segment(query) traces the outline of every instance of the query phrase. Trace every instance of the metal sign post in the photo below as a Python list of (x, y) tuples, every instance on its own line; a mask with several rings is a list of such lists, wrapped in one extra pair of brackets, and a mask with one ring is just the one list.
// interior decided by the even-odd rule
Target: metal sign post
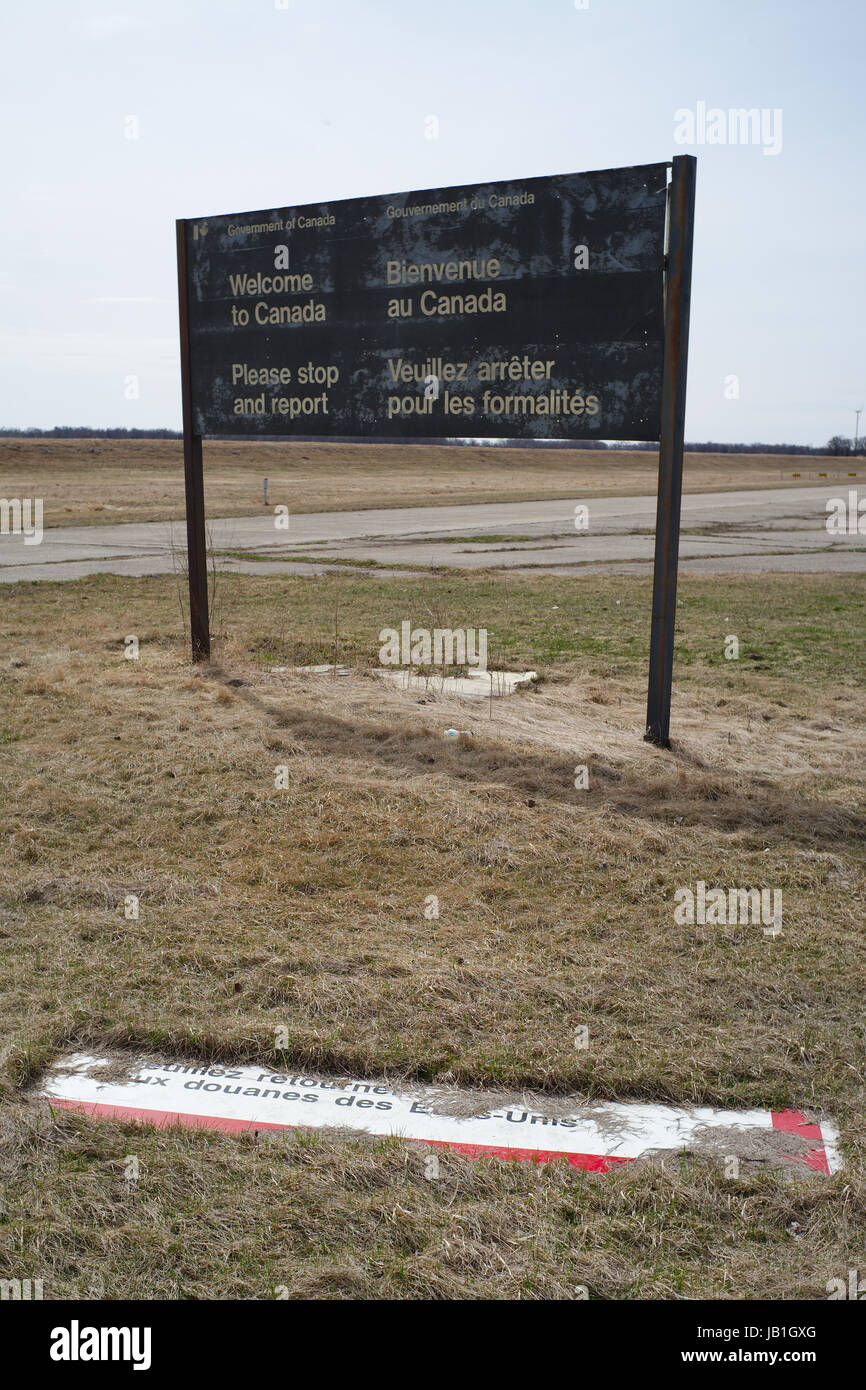
[(192, 368), (190, 343), (186, 224), (182, 219), (176, 222), (178, 271), (184, 461), (191, 641), (193, 662), (209, 659), (210, 649), (203, 473), (202, 438), (194, 432), (192, 401)]
[(695, 204), (696, 164), (695, 156), (680, 156), (673, 158), (670, 188), (659, 465), (646, 740), (666, 748), (670, 746), (670, 720), (682, 482), (688, 345)]

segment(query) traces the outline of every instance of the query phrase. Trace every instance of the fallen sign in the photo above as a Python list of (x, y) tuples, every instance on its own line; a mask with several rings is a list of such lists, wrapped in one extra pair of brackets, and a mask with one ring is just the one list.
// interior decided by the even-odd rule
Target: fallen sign
[(159, 1059), (75, 1054), (62, 1059), (44, 1078), (40, 1094), (52, 1106), (82, 1111), (92, 1116), (171, 1127), (212, 1128), (225, 1131), (341, 1128), (379, 1137), (389, 1136), (453, 1149), (465, 1156), (537, 1161), (561, 1159), (578, 1168), (600, 1171), (658, 1152), (687, 1151), (726, 1160), (761, 1161), (830, 1175), (840, 1167), (835, 1127), (827, 1121), (814, 1122), (798, 1111), (720, 1110), (707, 1107), (682, 1108), (635, 1102), (581, 1104), (574, 1098), (521, 1093), (488, 1093), (449, 1086), (399, 1087), (373, 1079), (330, 1078), (292, 1071), (276, 1072), (269, 1066), (208, 1065)]

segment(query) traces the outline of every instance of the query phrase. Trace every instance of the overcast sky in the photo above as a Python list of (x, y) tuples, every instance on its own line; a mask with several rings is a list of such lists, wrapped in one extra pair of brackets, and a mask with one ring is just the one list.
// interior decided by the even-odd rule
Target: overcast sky
[[(864, 153), (866, 129), (866, 4), (861, 0), (588, 0), (404, 0), (139, 0), (125, 5), (44, 0), (6, 6), (0, 29), (3, 200), (0, 221), (0, 425), (180, 426), (174, 219), (405, 190), (656, 162), (684, 152), (699, 157), (687, 439), (822, 443), (833, 433), (853, 434), (855, 408), (866, 404), (866, 267)], [(700, 144), (700, 103), (707, 111), (756, 108), (767, 113), (756, 143)]]

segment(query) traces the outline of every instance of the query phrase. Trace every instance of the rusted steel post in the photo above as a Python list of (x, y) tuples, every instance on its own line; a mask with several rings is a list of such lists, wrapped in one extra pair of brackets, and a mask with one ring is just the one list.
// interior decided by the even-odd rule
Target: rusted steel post
[(192, 394), (186, 239), (187, 228), (185, 220), (177, 220), (177, 244), (184, 460), (191, 642), (193, 662), (209, 659), (210, 643), (203, 475), (202, 438), (194, 432)]
[(694, 226), (696, 159), (692, 156), (677, 156), (672, 162), (667, 263), (659, 467), (646, 740), (663, 747), (670, 747), (670, 719), (682, 483), (688, 344)]

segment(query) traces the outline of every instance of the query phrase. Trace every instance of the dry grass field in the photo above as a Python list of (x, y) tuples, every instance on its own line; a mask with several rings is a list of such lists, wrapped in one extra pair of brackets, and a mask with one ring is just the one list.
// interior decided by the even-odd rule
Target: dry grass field
[[(0, 1276), (44, 1278), (47, 1297), (272, 1298), (281, 1285), (295, 1298), (577, 1298), (824, 1298), (827, 1281), (864, 1264), (863, 965), (866, 711), (862, 584), (837, 576), (683, 580), (671, 753), (642, 743), (650, 590), (646, 580), (438, 574), (416, 579), (342, 573), (322, 579), (219, 576), (212, 667), (190, 668), (176, 580), (97, 577), (70, 584), (14, 585), (4, 595), (0, 642), (0, 812), (5, 850), (0, 871)], [(440, 1157), (441, 1180), (426, 1181), (422, 1151), (402, 1143), (296, 1133), (267, 1139), (145, 1130), (44, 1110), (29, 1092), (42, 1067), (67, 1043), (155, 1047), (182, 1057), (271, 1059), (277, 1027), (290, 1035), (281, 1060), (329, 1071), (521, 1086), (600, 1097), (804, 1108), (837, 1116), (846, 1146), (846, 1170), (832, 1180), (745, 1165), (736, 1181), (710, 1160), (685, 1157), (594, 1176), (570, 1168)], [(491, 663), (538, 669), (539, 689), (487, 707), (389, 689), (373, 677), (380, 627), (416, 624), (488, 627)], [(696, 882), (783, 889), (783, 935), (773, 941), (757, 927), (675, 925), (673, 893)], [(331, 660), (336, 651), (353, 675), (325, 679), (269, 669)], [(450, 724), (474, 730), (464, 747), (441, 737)], [(740, 661), (722, 658), (725, 634), (740, 634)], [(123, 659), (125, 635), (139, 635), (140, 660)], [(123, 917), (127, 893), (141, 897), (139, 921)], [(125, 1182), (124, 1160), (139, 1157), (141, 1181)], [(589, 765), (589, 790), (574, 789), (577, 763)], [(290, 767), (290, 789), (274, 790), (276, 766)], [(426, 895), (440, 897), (439, 920), (424, 919)], [(575, 1050), (576, 1026), (589, 1026), (589, 1050)]]
[[(295, 513), (370, 508), (553, 499), (575, 495), (653, 494), (657, 486), (656, 452), (504, 449), (486, 447), (223, 442), (207, 442), (204, 447), (206, 504), (209, 517), (253, 515), (263, 511), (262, 477), (269, 477), (269, 506), (285, 502)], [(45, 526), (181, 519), (184, 514), (182, 447), (180, 440), (69, 440), (0, 438), (0, 496), (43, 497)], [(685, 462), (685, 489), (694, 492), (739, 488), (797, 486), (824, 473), (847, 478), (848, 461), (814, 457), (688, 453)]]

